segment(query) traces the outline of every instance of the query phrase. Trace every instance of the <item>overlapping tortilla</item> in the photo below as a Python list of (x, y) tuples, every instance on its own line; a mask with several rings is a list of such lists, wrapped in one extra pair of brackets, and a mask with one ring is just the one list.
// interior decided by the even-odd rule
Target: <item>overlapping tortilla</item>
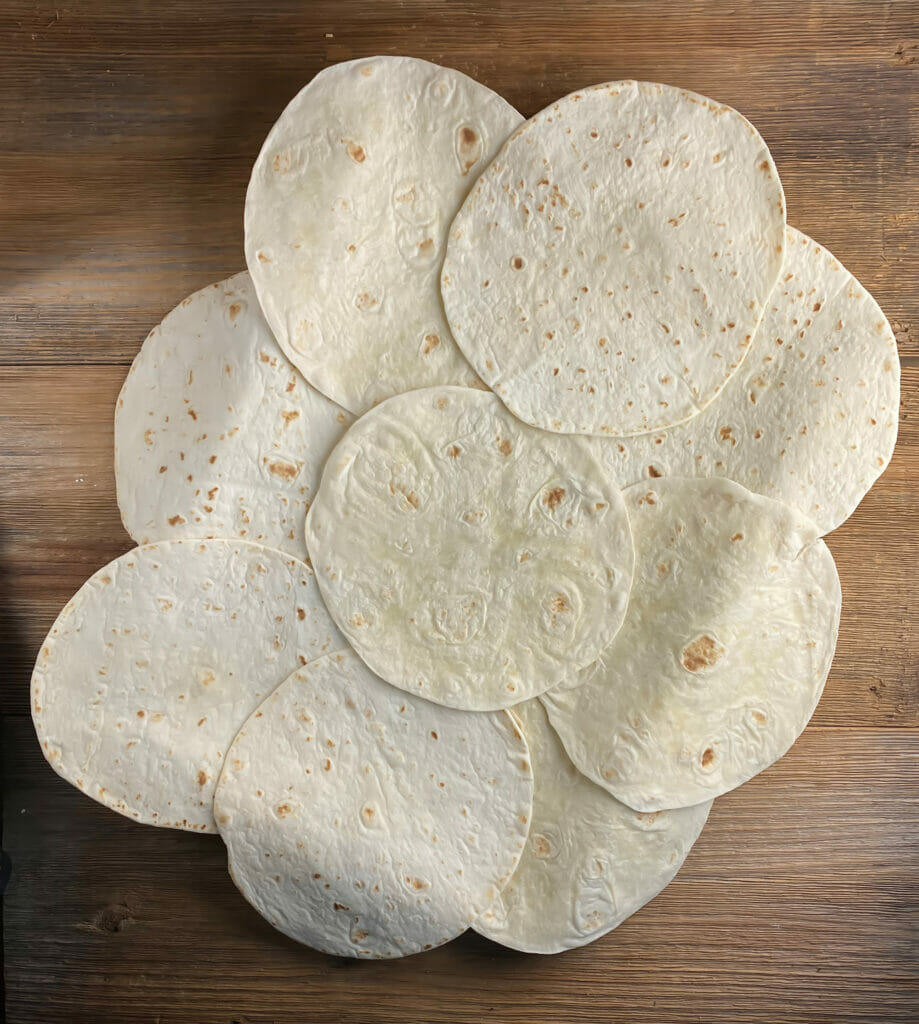
[(547, 107), (515, 132), (474, 186), (451, 227), (441, 282), (447, 318), (459, 346), (483, 379), (522, 420), (551, 431), (628, 436), (687, 420), (709, 403), (741, 365), (783, 261), (785, 198), (771, 154), (756, 129), (736, 111), (698, 95), (660, 84), (621, 81), (576, 92)]
[(205, 832), (215, 831), (212, 809), (214, 787), (227, 750), (240, 726), (264, 698), (300, 664), (346, 645), (325, 611), (309, 567), (281, 552), (243, 541), (219, 540), (163, 542), (136, 548), (110, 563), (89, 579), (59, 615), (40, 650), (31, 685), (33, 719), (44, 756), (60, 775), (91, 797), (138, 822)]
[(465, 930), (506, 884), (525, 845), (532, 805), (532, 772), (527, 744), (511, 713), (473, 714), (440, 707), (395, 689), (373, 675), (353, 652), (327, 655), (297, 671), (269, 697), (241, 729), (229, 751), (215, 797), (215, 816), (228, 850), (231, 875), (243, 894), (273, 925), (291, 937), (327, 953), (368, 958), (400, 957), (445, 943)]

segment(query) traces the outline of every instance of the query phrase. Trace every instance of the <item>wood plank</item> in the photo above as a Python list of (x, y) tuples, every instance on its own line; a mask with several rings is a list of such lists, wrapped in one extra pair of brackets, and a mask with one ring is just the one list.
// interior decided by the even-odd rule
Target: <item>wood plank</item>
[(420, 958), (384, 963), (362, 963), (321, 956), (278, 935), (241, 899), (228, 878), (220, 839), (141, 827), (95, 804), (56, 777), (42, 761), (28, 721), (6, 719), (3, 744), (10, 753), (4, 800), (4, 842), (13, 857), (14, 875), (4, 906), (9, 1024), (47, 1020), (131, 1022), (272, 1021), (436, 1022), (499, 1019), (506, 1022), (619, 1020), (626, 1021), (908, 1021), (919, 1011), (919, 977), (914, 958), (919, 894), (919, 758), (913, 734), (902, 730), (810, 730), (790, 757), (756, 780), (717, 801), (708, 824), (676, 881), (637, 916), (591, 947), (549, 959), (514, 954), (470, 934)]
[[(112, 412), (125, 372), (124, 367), (77, 367), (9, 368), (0, 379), (0, 462), (6, 483), (5, 501), (0, 508), (0, 535), (10, 598), (0, 609), (0, 656), (8, 667), (0, 686), (0, 711), (25, 712), (28, 702), (26, 685), (37, 649), (59, 610), (88, 576), (132, 545), (120, 522), (114, 496)], [(915, 481), (919, 475), (919, 419), (910, 413), (919, 407), (919, 367), (906, 367), (903, 376), (903, 413), (897, 450), (891, 465), (852, 518), (827, 539), (839, 566), (845, 599), (835, 664), (813, 726), (919, 726), (919, 581), (914, 568), (919, 560), (919, 534), (901, 528), (915, 508)]]

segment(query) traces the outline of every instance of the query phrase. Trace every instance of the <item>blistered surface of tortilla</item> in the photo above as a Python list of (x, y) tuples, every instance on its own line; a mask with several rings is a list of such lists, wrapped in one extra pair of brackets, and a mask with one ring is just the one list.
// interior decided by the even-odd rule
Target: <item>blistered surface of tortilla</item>
[(522, 117), (499, 96), (462, 73), (407, 57), (377, 57), (348, 62), (324, 70), (292, 100), (268, 135), (252, 172), (245, 207), (246, 259), (269, 323), (289, 358), (318, 389), (352, 412), (359, 413), (392, 394), (439, 383), (482, 385), (454, 343), (445, 319), (438, 288), (448, 226), (473, 182)]
[(633, 486), (625, 491), (636, 547), (636, 568), (628, 615), (617, 638), (572, 686), (543, 696), (550, 719), (573, 761), (585, 774), (626, 804), (642, 811), (690, 805), (731, 790), (780, 758), (803, 730), (820, 698), (834, 653), (841, 603), (840, 586), (833, 558), (813, 524), (785, 505), (752, 493), (730, 481), (671, 478)]
[(230, 537), (263, 543), (305, 559), (304, 521), (327, 455), (353, 418), (310, 386), (282, 354), (262, 315), (248, 273), (242, 273), (191, 295), (151, 332), (134, 361), (118, 400), (115, 418), (115, 459), (117, 494), (125, 527), (138, 544), (165, 539)]
[(475, 923), (474, 929), (488, 938), (521, 951), (548, 954), (584, 945), (611, 931), (661, 891), (674, 877), (701, 831), (711, 807), (710, 801), (691, 807), (647, 813), (633, 811), (581, 774), (570, 761), (537, 699), (513, 708), (523, 724), (534, 772), (534, 799), (530, 833), (520, 863), (498, 898)]
[(533, 787), (528, 748), (516, 720), (508, 713), (473, 714), (442, 708), (391, 687), (370, 672), (353, 652), (326, 656), (296, 672), (250, 717), (231, 747), (215, 798), (215, 816), (228, 849), (231, 874), (245, 897), (280, 931), (325, 953), (364, 958), (399, 957), (441, 945), (465, 930), (495, 897), (518, 863), (528, 833)]
[(307, 544), (328, 609), (367, 665), (393, 685), (442, 704), (473, 710), (503, 708), (537, 694), (591, 663), (617, 632), (625, 613), (633, 562), (629, 524), (619, 489), (608, 481), (583, 438), (557, 436), (528, 427), (512, 416), (493, 394), (456, 386), (421, 390), (392, 398), (358, 420), (332, 452), (307, 520)]
[(780, 280), (767, 301), (766, 311), (747, 360), (714, 402), (690, 422), (642, 436), (597, 442), (597, 455), (624, 486), (663, 475), (728, 477), (761, 494), (782, 501), (806, 514), (826, 534), (847, 519), (890, 461), (897, 435), (900, 369), (894, 332), (875, 300), (827, 250), (796, 229), (788, 228), (785, 263)]
[(212, 810), (213, 792), (226, 752), (240, 726), (259, 703), (299, 665), (345, 643), (323, 607), (312, 573), (306, 565), (275, 550), (238, 540), (167, 541), (134, 549), (104, 567), (90, 578), (61, 612), (41, 647), (31, 685), (33, 719), (44, 756), (58, 773), (89, 796), (132, 819), (149, 824), (207, 832), (215, 831)]
[(695, 94), (659, 84), (622, 81), (576, 92), (543, 110), (514, 133), (473, 188), (451, 227), (441, 282), (447, 317), (459, 346), (481, 376), (519, 417), (546, 430), (604, 435), (632, 435), (688, 419), (709, 403), (741, 365), (782, 264), (785, 221), (784, 195), (772, 157), (756, 129), (736, 111)]

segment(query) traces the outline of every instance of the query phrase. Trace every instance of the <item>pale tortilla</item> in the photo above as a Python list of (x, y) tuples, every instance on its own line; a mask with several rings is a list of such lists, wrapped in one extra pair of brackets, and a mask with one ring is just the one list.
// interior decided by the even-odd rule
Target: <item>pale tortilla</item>
[(524, 849), (531, 815), (533, 781), (527, 745), (510, 713), (472, 714), (442, 708), (397, 690), (373, 675), (352, 651), (323, 657), (295, 673), (247, 721), (230, 748), (215, 798), (215, 815), (228, 850), (231, 875), (246, 899), (277, 928), (292, 938), (329, 954), (371, 958), (401, 957), (445, 943), (466, 929), (506, 883)]
[(782, 264), (785, 220), (784, 194), (772, 158), (757, 130), (736, 111), (695, 94), (660, 84), (622, 81), (576, 92), (543, 110), (514, 133), (478, 181), (452, 224), (441, 282), (447, 318), (461, 351), (517, 417), (547, 430), (602, 435), (630, 435), (687, 420), (710, 402), (741, 365)]
[(307, 520), (307, 544), (323, 596), (334, 619), (367, 664), (391, 684), (439, 703), (471, 710), (494, 710), (539, 694), (594, 661), (616, 633), (625, 613), (634, 561), (628, 521), (619, 489), (607, 480), (584, 438), (555, 436), (523, 425), (490, 393), (455, 387), (440, 387), (413, 392), (390, 399), (358, 420), (332, 452)]
[(894, 332), (875, 300), (827, 250), (794, 228), (787, 228), (785, 264), (746, 362), (712, 404), (690, 422), (644, 436), (597, 442), (597, 454), (623, 486), (658, 476), (719, 476), (731, 478), (754, 491), (785, 502), (808, 516), (825, 535), (848, 518), (889, 462), (897, 437), (900, 369)]
[(765, 768), (785, 753), (809, 721), (825, 685), (835, 647), (842, 599), (834, 560), (814, 525), (788, 507), (750, 492), (731, 481), (666, 478), (633, 486), (624, 491), (636, 548), (635, 575), (627, 617), (614, 643), (573, 684), (543, 696), (544, 705), (571, 758), (581, 771), (635, 810), (650, 811), (694, 804), (729, 791)]
[(355, 414), (393, 394), (438, 383), (482, 386), (453, 341), (440, 304), (439, 277), (448, 226), (473, 182), (522, 117), (499, 96), (461, 73), (411, 57), (372, 57), (325, 68), (288, 105), (266, 139), (253, 170), (245, 201), (245, 256), (268, 321), (288, 357), (315, 387)]
[(183, 538), (233, 537), (277, 547), (301, 559), (305, 558), (304, 520), (327, 455), (353, 417), (308, 385), (283, 355), (264, 320), (248, 273), (242, 273), (190, 295), (150, 333), (133, 363), (118, 400), (115, 417), (115, 465), (118, 502), (126, 530), (137, 543)]
[(662, 890), (677, 873), (708, 817), (711, 801), (691, 807), (647, 813), (633, 811), (580, 773), (572, 764), (537, 699), (513, 708), (523, 724), (534, 772), (534, 798), (529, 837), (518, 867), (492, 906), (474, 923), (475, 930), (490, 939), (523, 952), (549, 954), (585, 945), (614, 929)]
[(107, 565), (88, 580), (58, 616), (39, 653), (31, 684), (33, 722), (45, 757), (59, 774), (90, 797), (141, 823), (205, 832), (216, 831), (212, 811), (213, 793), (224, 755), (242, 723), (261, 701), (299, 665), (345, 643), (325, 612), (309, 566), (272, 549), (237, 540), (168, 541), (134, 549)]

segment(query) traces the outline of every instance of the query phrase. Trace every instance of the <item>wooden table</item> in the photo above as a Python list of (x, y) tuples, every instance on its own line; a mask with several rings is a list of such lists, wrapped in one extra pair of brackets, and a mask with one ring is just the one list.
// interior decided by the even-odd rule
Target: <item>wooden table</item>
[[(4, 0), (0, 14), (0, 617), (2, 624), (3, 842), (15, 866), (3, 909), (6, 1015), (10, 1024), (168, 1022), (648, 1021), (906, 1021), (919, 1019), (919, 778), (919, 586), (917, 576), (919, 509), (919, 102), (919, 5), (907, 2), (682, 4), (523, 2), (253, 2)], [(91, 572), (129, 547), (114, 502), (111, 419), (116, 392), (146, 332), (185, 294), (242, 268), (242, 206), (249, 169), (268, 126), (299, 87), (331, 62), (374, 53), (410, 53), (460, 68), (498, 90), (526, 114), (578, 86), (623, 76), (674, 82), (737, 106), (757, 124), (773, 149), (786, 189), (790, 221), (831, 248), (876, 296), (895, 326), (903, 359), (903, 407), (899, 446), (889, 469), (849, 522), (828, 538), (842, 577), (845, 601), (837, 656), (822, 703), (804, 737), (776, 767), (716, 803), (709, 824), (674, 884), (643, 911), (594, 946), (551, 959), (517, 955), (470, 935), (433, 952), (398, 963), (358, 963), (316, 955), (273, 932), (238, 896), (228, 877), (220, 839), (140, 827), (88, 800), (57, 778), (41, 758), (28, 715), (28, 676), (41, 639), (61, 606)]]

